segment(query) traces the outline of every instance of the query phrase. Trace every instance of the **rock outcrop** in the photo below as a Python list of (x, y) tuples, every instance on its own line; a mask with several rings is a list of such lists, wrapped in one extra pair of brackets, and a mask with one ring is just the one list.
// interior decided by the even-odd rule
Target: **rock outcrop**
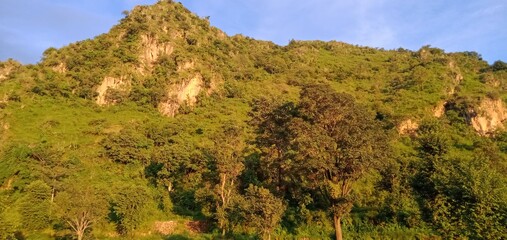
[(438, 105), (434, 107), (432, 113), (433, 111), (433, 116), (439, 118), (443, 116), (445, 112), (445, 105), (448, 103), (446, 101), (438, 103)]
[(447, 92), (448, 95), (453, 95), (456, 91), (456, 87), (462, 82), (464, 78), (462, 74), (461, 75), (461, 71), (458, 66), (457, 67), (454, 61), (450, 61), (448, 65), (451, 71), (452, 84)]
[(504, 105), (503, 101), (499, 99), (495, 100), (487, 98), (482, 101), (477, 109), (469, 109), (470, 123), (472, 126), (479, 134), (483, 135), (487, 135), (491, 134), (497, 130), (504, 129), (503, 121), (507, 120), (507, 110)]
[(402, 121), (397, 127), (398, 133), (402, 135), (409, 134), (414, 134), (417, 130), (419, 128), (419, 124), (411, 119), (409, 119)]
[(8, 61), (4, 63), (0, 63), (0, 81), (1, 81), (8, 78), (11, 73), (13, 72), (16, 67), (18, 67), (18, 65), (19, 64)]
[(153, 68), (155, 64), (162, 55), (170, 55), (174, 50), (173, 46), (168, 43), (160, 43), (156, 37), (148, 35), (141, 35), (141, 50), (139, 58), (141, 65), (138, 69), (140, 73), (144, 73), (145, 69), (149, 71)]
[(195, 62), (193, 61), (186, 61), (179, 64), (178, 63), (177, 70), (178, 71), (182, 71), (192, 69), (194, 69), (195, 66)]
[(96, 91), (98, 95), (96, 102), (99, 105), (105, 105), (113, 103), (109, 101), (108, 102), (107, 95), (108, 89), (111, 89), (123, 91), (128, 91), (128, 87), (130, 86), (130, 82), (126, 80), (126, 76), (123, 76), (118, 78), (112, 77), (105, 77), (101, 84), (97, 89)]
[(204, 82), (202, 77), (200, 74), (196, 74), (195, 76), (179, 84), (174, 84), (168, 88), (167, 94), (168, 100), (160, 103), (158, 108), (160, 112), (164, 115), (173, 117), (178, 111), (181, 105), (185, 104), (188, 106), (194, 106), (197, 102), (197, 97), (201, 92), (204, 88)]
[(61, 63), (57, 65), (52, 67), (52, 70), (59, 73), (65, 73), (67, 72), (67, 68), (65, 64), (66, 63), (61, 62), (63, 63)]

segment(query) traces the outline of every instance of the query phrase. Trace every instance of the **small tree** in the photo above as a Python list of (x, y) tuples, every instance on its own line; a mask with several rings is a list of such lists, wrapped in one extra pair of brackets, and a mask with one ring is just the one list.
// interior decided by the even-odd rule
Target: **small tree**
[[(51, 202), (53, 202), (58, 190), (60, 190), (62, 181), (70, 174), (70, 167), (69, 161), (62, 159), (63, 151), (57, 150), (53, 146), (46, 144), (40, 144), (32, 150), (29, 156), (32, 159), (36, 161), (36, 165), (37, 170), (41, 173), (41, 177), (51, 188)], [(58, 123), (47, 122), (47, 125), (56, 124)]]
[(276, 226), (278, 225), (285, 210), (285, 207), (282, 200), (273, 195), (269, 190), (262, 187), (258, 187), (251, 184), (246, 190), (245, 198), (246, 202), (245, 210), (245, 216), (248, 221), (250, 226), (254, 227), (262, 235), (264, 239), (271, 239), (271, 233)]
[(103, 196), (94, 188), (85, 183), (74, 183), (66, 186), (65, 191), (58, 194), (56, 198), (57, 214), (75, 233), (78, 240), (82, 240), (87, 230), (91, 228), (93, 224), (101, 218), (105, 217), (107, 213), (107, 203)]
[(214, 215), (218, 222), (219, 227), (222, 231), (222, 235), (225, 235), (226, 231), (230, 230), (231, 226), (230, 216), (234, 207), (234, 200), (237, 195), (238, 181), (238, 177), (242, 172), (244, 168), (243, 159), (243, 155), (246, 145), (243, 139), (243, 129), (233, 124), (226, 124), (221, 132), (217, 133), (212, 139), (214, 143), (214, 147), (209, 150), (211, 159), (211, 163), (216, 169), (210, 178), (208, 184), (211, 184), (212, 194), (201, 194), (208, 195), (207, 198), (214, 199)]

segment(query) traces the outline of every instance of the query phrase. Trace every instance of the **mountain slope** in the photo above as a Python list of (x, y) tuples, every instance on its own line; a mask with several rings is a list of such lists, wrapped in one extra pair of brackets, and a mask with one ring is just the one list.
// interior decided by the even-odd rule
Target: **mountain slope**
[[(68, 203), (85, 199), (88, 192), (92, 202), (103, 202), (93, 228), (88, 229), (89, 238), (116, 238), (120, 233), (132, 237), (157, 238), (155, 226), (177, 226), (159, 235), (171, 233), (190, 238), (216, 238), (222, 222), (212, 202), (219, 170), (213, 156), (216, 151), (227, 148), (216, 144), (232, 126), (238, 134), (234, 139), (247, 142), (240, 156), (244, 168), (235, 180), (238, 199), (257, 199), (255, 194), (264, 194), (262, 199), (274, 199), (287, 208), (275, 232), (279, 238), (327, 238), (332, 231), (325, 202), (316, 190), (296, 190), (299, 184), (286, 177), (285, 189), (274, 185), (265, 163), (267, 153), (255, 142), (261, 127), (253, 123), (257, 111), (297, 105), (301, 89), (316, 84), (328, 85), (335, 91), (349, 94), (378, 121), (389, 140), (391, 148), (382, 166), (369, 173), (354, 186), (352, 214), (344, 220), (344, 233), (351, 238), (394, 238), (439, 237), (505, 238), (504, 224), (507, 214), (505, 187), (507, 136), (503, 131), (506, 118), (507, 65), (500, 61), (490, 66), (475, 52), (446, 53), (441, 49), (424, 46), (419, 51), (378, 49), (335, 42), (292, 40), (286, 47), (240, 35), (229, 36), (175, 2), (163, 0), (152, 6), (139, 6), (128, 13), (110, 32), (57, 49), (47, 49), (39, 64), (23, 66), (12, 60), (0, 64), (0, 238), (20, 234), (35, 238), (68, 236), (72, 234), (64, 219), (77, 207)], [(241, 220), (245, 212), (230, 216), (230, 238), (262, 237), (265, 233)], [(120, 206), (135, 205), (135, 211), (125, 213)]]

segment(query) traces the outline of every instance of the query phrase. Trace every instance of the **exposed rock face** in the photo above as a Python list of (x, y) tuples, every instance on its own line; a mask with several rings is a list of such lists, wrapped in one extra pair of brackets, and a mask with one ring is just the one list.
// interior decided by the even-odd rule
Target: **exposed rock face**
[(168, 100), (159, 104), (159, 111), (164, 115), (173, 117), (177, 113), (179, 108), (182, 104), (186, 104), (189, 106), (194, 106), (197, 102), (197, 97), (201, 92), (204, 88), (204, 82), (201, 75), (197, 74), (189, 80), (182, 82), (184, 83), (176, 84), (172, 85), (167, 92)]
[(139, 69), (140, 73), (144, 73), (144, 69), (148, 69), (148, 70), (152, 69), (154, 65), (161, 55), (169, 55), (173, 52), (174, 48), (170, 44), (166, 43), (159, 43), (158, 39), (152, 36), (146, 35), (141, 35), (141, 55), (138, 57), (141, 63), (141, 67)]
[(123, 90), (127, 91), (130, 84), (123, 75), (122, 77), (118, 78), (110, 77), (105, 77), (102, 83), (97, 89), (98, 96), (96, 102), (97, 104), (102, 105), (110, 104), (107, 99), (107, 90), (110, 89)]
[(8, 65), (7, 66), (1, 67), (0, 68), (0, 81), (5, 79), (7, 78), (14, 68), (14, 66)]
[(472, 126), (479, 134), (484, 135), (488, 135), (499, 129), (504, 129), (503, 123), (507, 118), (507, 110), (501, 100), (493, 100), (488, 98), (488, 99), (483, 100), (477, 110), (470, 109), (470, 122)]
[(182, 71), (190, 69), (193, 69), (195, 65), (195, 62), (191, 61), (185, 61), (187, 62), (183, 62), (183, 63), (178, 65), (177, 67), (177, 71)]
[(489, 85), (494, 87), (497, 88), (501, 86), (501, 80), (494, 76), (493, 74), (489, 73), (485, 73), (483, 77), (482, 76), (482, 81)]
[(409, 119), (402, 121), (397, 127), (398, 133), (402, 135), (407, 134), (413, 134), (419, 128), (419, 124), (416, 122), (410, 119)]
[(9, 178), (8, 178), (5, 184), (1, 185), (0, 186), (0, 190), (11, 190), (12, 188), (12, 184), (14, 180), (14, 176)]
[(63, 73), (67, 72), (67, 68), (65, 64), (63, 63), (61, 63), (56, 66), (52, 67), (52, 70), (59, 73)]
[(1, 81), (8, 78), (12, 73), (18, 70), (21, 66), (21, 64), (15, 60), (9, 59), (8, 60), (4, 62), (0, 62), (0, 81)]
[(452, 85), (448, 91), (448, 95), (452, 95), (455, 93), (456, 89), (456, 87), (460, 84), (463, 79), (463, 75), (462, 75), (460, 70), (459, 67), (457, 67), (454, 61), (452, 61), (448, 64), (451, 71), (452, 77)]

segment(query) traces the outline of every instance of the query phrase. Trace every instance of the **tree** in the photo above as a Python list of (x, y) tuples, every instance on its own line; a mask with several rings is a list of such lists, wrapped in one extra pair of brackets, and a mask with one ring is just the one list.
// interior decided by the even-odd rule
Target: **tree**
[(87, 230), (91, 228), (93, 224), (101, 218), (105, 217), (107, 213), (107, 202), (99, 191), (87, 183), (76, 182), (66, 186), (65, 191), (61, 192), (56, 198), (57, 214), (60, 218), (64, 220), (75, 233), (78, 240), (82, 240)]
[[(55, 197), (57, 193), (61, 188), (61, 183), (70, 173), (71, 164), (69, 160), (64, 160), (62, 157), (64, 153), (61, 151), (48, 144), (40, 144), (33, 149), (29, 155), (30, 158), (36, 161), (35, 167), (41, 174), (42, 179), (51, 187), (51, 202), (53, 202)], [(47, 125), (56, 124), (58, 123), (54, 123), (48, 122)]]
[(248, 221), (251, 226), (258, 230), (258, 232), (262, 234), (263, 238), (271, 239), (271, 233), (276, 226), (278, 225), (285, 210), (285, 207), (282, 200), (273, 195), (269, 190), (262, 187), (258, 187), (251, 184), (246, 190), (245, 197), (246, 203), (245, 210), (245, 217)]
[(418, 131), (418, 135), (416, 139), (419, 144), (419, 152), (420, 162), (416, 169), (417, 173), (413, 177), (413, 182), (412, 186), (420, 203), (425, 220), (431, 224), (444, 238), (451, 238), (468, 237), (472, 239), (500, 239), (505, 238), (507, 233), (504, 226), (507, 219), (507, 195), (505, 190), (506, 182), (505, 174), (506, 170), (497, 146), (489, 139), (476, 136), (467, 136), (467, 139), (475, 139), (474, 144), (466, 149), (452, 148), (457, 135), (453, 135), (443, 122), (435, 121), (427, 121), (422, 123)]
[(290, 124), (296, 113), (296, 106), (293, 102), (285, 103), (281, 103), (271, 102), (265, 99), (259, 99), (253, 104), (253, 108), (250, 114), (252, 118), (251, 124), (257, 127), (256, 138), (255, 143), (260, 150), (262, 157), (260, 174), (265, 183), (274, 186), (279, 194), (286, 194), (288, 182), (290, 181), (288, 175), (291, 159), (291, 146), (290, 141), (291, 137), (289, 129)]
[(491, 168), (491, 164), (488, 159), (478, 154), (472, 159), (454, 159), (441, 164), (435, 172), (431, 179), (435, 186), (436, 196), (433, 200), (428, 201), (429, 210), (432, 215), (431, 222), (445, 238), (451, 238), (468, 237), (471, 239), (504, 239), (507, 235), (505, 224), (507, 220), (507, 195), (505, 189), (506, 183), (505, 172), (503, 173), (495, 168)]
[[(419, 163), (418, 170), (413, 177), (413, 182), (412, 186), (416, 192), (429, 202), (435, 200), (437, 192), (434, 185), (432, 178), (437, 170), (438, 166), (442, 164), (444, 156), (449, 150), (450, 146), (450, 142), (448, 137), (447, 130), (441, 122), (437, 120), (428, 120), (422, 122), (417, 132), (418, 134), (417, 139), (419, 155), (422, 161)], [(424, 209), (423, 213), (428, 221), (432, 217), (427, 215), (430, 213), (429, 209)]]
[(212, 164), (216, 168), (213, 175), (209, 180), (212, 185), (213, 191), (209, 197), (214, 199), (215, 209), (214, 215), (218, 222), (219, 227), (222, 231), (222, 236), (231, 229), (232, 222), (230, 220), (230, 215), (233, 209), (234, 201), (237, 195), (238, 179), (244, 168), (243, 159), (244, 161), (244, 152), (246, 145), (243, 136), (243, 129), (231, 123), (224, 125), (223, 130), (212, 137), (214, 145), (209, 151)]
[[(278, 149), (283, 157), (290, 166), (290, 171), (286, 172), (291, 175), (292, 181), (303, 183), (303, 187), (315, 190), (326, 203), (321, 203), (329, 208), (332, 212), (336, 235), (336, 239), (342, 240), (341, 221), (342, 217), (349, 213), (352, 207), (351, 193), (354, 183), (377, 164), (384, 156), (387, 146), (387, 138), (378, 122), (362, 107), (356, 104), (350, 95), (335, 92), (327, 85), (311, 85), (304, 87), (300, 95), (300, 102), (290, 111), (286, 111), (278, 117), (271, 117), (260, 123), (259, 128), (268, 127), (268, 139), (277, 147), (268, 149)], [(271, 126), (281, 126), (283, 129), (273, 131)], [(289, 123), (279, 124), (277, 119), (283, 119)], [(281, 134), (274, 134), (270, 132), (278, 132)], [(262, 128), (260, 132), (267, 132)]]
[(305, 87), (301, 93), (298, 108), (298, 115), (294, 120), (291, 128), (295, 135), (294, 142), (297, 153), (295, 161), (298, 166), (304, 166), (302, 170), (304, 176), (320, 190), (328, 201), (332, 212), (337, 240), (342, 240), (341, 221), (342, 217), (349, 213), (352, 207), (351, 191), (354, 183), (383, 158), (387, 147), (386, 134), (382, 132), (381, 127), (365, 109), (356, 104), (351, 96), (334, 92), (328, 85), (313, 85)]
[(506, 63), (502, 61), (498, 60), (499, 61), (496, 61), (491, 65), (490, 69), (493, 71), (498, 71), (507, 70), (507, 63)]

